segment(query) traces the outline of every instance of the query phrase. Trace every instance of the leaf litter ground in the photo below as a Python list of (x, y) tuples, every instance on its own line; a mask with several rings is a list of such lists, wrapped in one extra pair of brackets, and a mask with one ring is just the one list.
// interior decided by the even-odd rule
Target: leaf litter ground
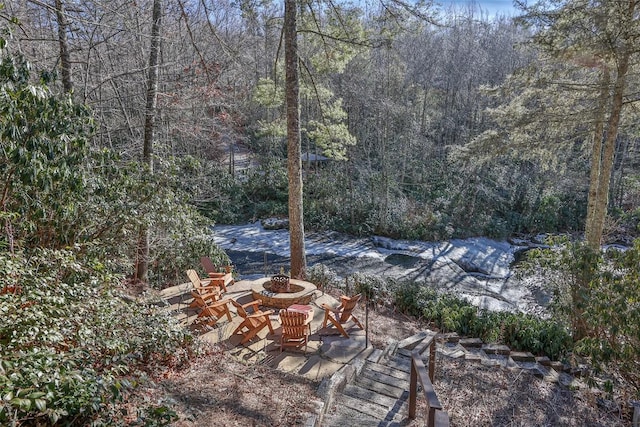
[[(234, 358), (218, 347), (212, 345), (206, 354), (180, 370), (166, 371), (136, 390), (124, 405), (133, 421), (137, 405), (142, 403), (168, 406), (179, 418), (170, 425), (179, 427), (206, 426), (300, 426), (317, 410), (317, 389), (319, 384), (298, 376), (286, 373), (258, 364), (248, 364)], [(438, 356), (436, 372), (435, 389), (454, 426), (630, 426), (629, 414), (608, 400), (597, 390), (586, 388), (570, 390), (560, 385), (546, 382), (525, 371), (483, 366), (469, 362)], [(369, 312), (370, 339), (375, 348), (384, 348), (389, 342), (411, 335), (426, 326), (386, 307)], [(404, 424), (409, 427), (426, 426), (425, 421), (418, 419)], [(364, 313), (360, 313), (360, 319), (364, 319)]]

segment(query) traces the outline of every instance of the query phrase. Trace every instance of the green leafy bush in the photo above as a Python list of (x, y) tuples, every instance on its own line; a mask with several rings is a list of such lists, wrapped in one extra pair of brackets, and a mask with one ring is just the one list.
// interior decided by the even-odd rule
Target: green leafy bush
[(0, 217), (2, 224), (0, 247), (10, 251), (42, 247), (57, 249), (80, 244), (89, 255), (108, 261), (110, 269), (126, 274), (133, 271), (138, 231), (143, 226), (149, 229), (152, 245), (149, 277), (158, 284), (176, 281), (205, 254), (226, 263), (226, 255), (213, 244), (207, 224), (191, 206), (175, 171), (187, 169), (186, 163), (171, 159), (160, 161), (155, 174), (151, 174), (137, 162), (125, 162), (108, 150), (90, 150), (88, 141), (92, 134), (93, 122), (88, 109), (73, 103), (70, 96), (53, 94), (43, 81), (31, 83), (31, 66), (18, 55), (12, 55), (4, 49), (0, 63), (0, 153), (0, 186), (4, 189)]
[(539, 318), (531, 315), (520, 313), (481, 311), (473, 322), (470, 334), (483, 339), (486, 342), (503, 343), (515, 350), (528, 351), (538, 355), (546, 355), (553, 359), (560, 359), (567, 356), (573, 348), (573, 342), (567, 326), (552, 320)]
[(605, 252), (593, 252), (581, 242), (571, 242), (566, 239), (553, 239), (549, 248), (530, 251), (522, 268), (524, 272), (536, 271), (555, 295), (551, 307), (554, 319), (565, 319), (574, 332), (575, 350), (578, 355), (586, 356), (594, 367), (625, 379), (640, 395), (640, 367), (637, 362), (640, 358), (640, 277), (638, 267), (640, 263), (640, 241), (635, 241), (634, 246), (624, 251), (612, 250)]
[(119, 281), (107, 271), (101, 263), (82, 261), (71, 251), (35, 250), (29, 255), (0, 253), (0, 414), (0, 424), (41, 423), (59, 423), (82, 426), (97, 415), (108, 403), (122, 398), (135, 384), (140, 369), (148, 370), (159, 365), (181, 364), (187, 361), (191, 349), (192, 337), (171, 317), (153, 306), (127, 302), (118, 296), (114, 284)]
[(396, 308), (400, 311), (418, 318), (423, 318), (423, 307), (431, 304), (438, 299), (439, 295), (437, 291), (432, 287), (414, 282), (399, 284), (394, 293), (394, 299)]
[(20, 56), (9, 53), (4, 39), (0, 38), (0, 122), (0, 185), (2, 192), (3, 246), (11, 249), (17, 246), (37, 246), (60, 247), (73, 243), (78, 228), (74, 227), (73, 220), (80, 210), (79, 202), (85, 195), (83, 175), (86, 171), (85, 159), (88, 153), (88, 137), (92, 131), (93, 123), (87, 108), (73, 103), (70, 96), (54, 96), (43, 82), (31, 83), (30, 65)]
[(568, 354), (572, 348), (572, 339), (567, 328), (563, 325), (553, 320), (543, 319), (521, 313), (493, 312), (479, 310), (467, 301), (456, 296), (440, 293), (432, 288), (415, 283), (399, 285), (394, 295), (396, 307), (403, 312), (426, 320), (442, 331), (449, 331), (456, 332), (462, 335), (481, 338), (484, 342), (502, 343), (518, 350), (529, 351), (535, 354), (544, 354), (554, 359), (558, 359)]
[[(136, 162), (125, 162), (108, 150), (91, 150), (88, 143), (94, 127), (88, 108), (74, 104), (69, 95), (56, 95), (47, 87), (45, 79), (36, 82), (31, 75), (31, 66), (20, 56), (8, 52), (6, 41), (0, 37), (0, 185), (3, 189), (0, 217), (3, 232), (0, 236), (0, 425), (101, 425), (113, 425), (108, 408), (125, 397), (145, 370), (185, 363), (193, 348), (193, 338), (171, 317), (154, 306), (128, 301), (117, 292), (123, 274), (132, 271), (136, 238), (141, 226), (148, 227), (153, 240), (154, 271), (157, 282), (173, 278), (205, 254), (222, 260), (227, 257), (213, 245), (205, 222), (186, 202), (171, 159), (160, 163), (156, 174), (151, 174)], [(142, 408), (147, 421), (159, 425), (173, 416), (161, 407)]]
[(589, 288), (589, 297), (584, 308), (584, 317), (589, 329), (590, 334), (577, 343), (577, 350), (582, 354), (587, 355), (596, 367), (615, 373), (625, 379), (636, 390), (636, 395), (640, 397), (640, 269), (640, 240), (636, 240), (633, 247), (624, 251), (610, 250), (606, 255), (606, 261), (600, 271), (598, 277), (591, 282)]
[(308, 280), (316, 285), (320, 289), (326, 292), (333, 288), (338, 287), (340, 280), (336, 273), (332, 270), (326, 266), (322, 264), (315, 264), (307, 270), (307, 276)]
[(348, 289), (352, 289), (354, 294), (362, 294), (366, 300), (376, 305), (381, 305), (387, 303), (391, 298), (391, 290), (393, 287), (392, 281), (387, 278), (383, 278), (378, 275), (366, 274), (357, 272), (351, 275), (346, 278), (346, 285)]

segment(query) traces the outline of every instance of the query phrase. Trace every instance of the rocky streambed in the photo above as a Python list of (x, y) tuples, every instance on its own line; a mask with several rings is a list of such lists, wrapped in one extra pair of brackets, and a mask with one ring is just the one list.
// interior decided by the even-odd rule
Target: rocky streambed
[[(431, 242), (396, 240), (383, 237), (357, 238), (334, 232), (308, 233), (304, 236), (308, 266), (320, 263), (326, 265), (342, 277), (358, 272), (398, 279), (415, 281), (462, 296), (478, 307), (495, 311), (520, 311), (530, 313), (542, 313), (551, 297), (536, 278), (521, 278), (513, 274), (512, 266), (518, 254), (531, 246), (526, 242), (516, 244), (484, 238), (457, 239), (441, 242)], [(253, 278), (278, 273), (281, 268), (288, 271), (290, 258), (289, 245), (289, 234), (286, 229), (266, 230), (259, 222), (245, 225), (217, 226), (213, 228), (215, 242), (227, 252), (241, 278)]]

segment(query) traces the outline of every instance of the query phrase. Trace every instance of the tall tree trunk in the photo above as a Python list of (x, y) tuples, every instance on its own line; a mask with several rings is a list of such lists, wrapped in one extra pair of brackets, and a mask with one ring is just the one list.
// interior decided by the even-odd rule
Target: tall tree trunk
[(58, 31), (58, 36), (60, 52), (61, 70), (63, 87), (65, 92), (70, 93), (73, 89), (73, 85), (71, 77), (71, 64), (66, 31), (68, 26), (66, 18), (64, 6), (61, 0), (55, 0), (55, 6)]
[(301, 139), (300, 128), (298, 59), (297, 36), (297, 5), (296, 0), (285, 0), (284, 39), (285, 44), (286, 92), (287, 140), (289, 197), (288, 205), (289, 213), (291, 264), (291, 277), (304, 279), (306, 275), (306, 260), (304, 238), (303, 205), (303, 189), (301, 155)]
[[(585, 266), (578, 276), (572, 288), (573, 305), (571, 315), (575, 341), (582, 339), (589, 334), (588, 326), (584, 317), (585, 298), (588, 293), (589, 286), (595, 275), (594, 260), (594, 254), (600, 253), (600, 248), (609, 199), (609, 191), (612, 174), (615, 146), (618, 133), (627, 73), (629, 68), (630, 52), (627, 48), (622, 54), (618, 63), (617, 72), (606, 128), (606, 135), (603, 141), (603, 130), (604, 116), (600, 115), (597, 119), (594, 136), (594, 151), (592, 155), (592, 165), (587, 217), (585, 232), (585, 238), (588, 250), (577, 255), (584, 257), (583, 262)], [(599, 107), (604, 107), (605, 98), (609, 93), (609, 83), (610, 79), (608, 71), (604, 71), (600, 96)]]
[(600, 85), (601, 85), (596, 114), (593, 139), (589, 189), (585, 230), (585, 239), (589, 247), (595, 250), (599, 250), (600, 244), (600, 237), (596, 233), (594, 222), (596, 210), (596, 201), (598, 200), (600, 176), (602, 172), (603, 139), (604, 135), (604, 117), (610, 91), (610, 72), (607, 66), (603, 65), (602, 75)]
[[(595, 200), (589, 200), (588, 204), (592, 209), (591, 213), (592, 217), (588, 219), (586, 233), (588, 246), (595, 251), (599, 251), (606, 217), (609, 197), (609, 191), (614, 157), (615, 147), (619, 126), (627, 75), (629, 66), (630, 53), (628, 48), (622, 55), (618, 63), (617, 72), (609, 117), (606, 129), (606, 136), (602, 150), (602, 156), (599, 165), (600, 171), (597, 178), (597, 190), (594, 196)], [(591, 189), (588, 197), (592, 197)], [(592, 171), (592, 178), (595, 176)]]
[[(157, 100), (158, 81), (159, 69), (160, 32), (162, 13), (162, 0), (154, 0), (153, 6), (150, 54), (149, 61), (145, 115), (144, 137), (143, 150), (143, 164), (148, 167), (148, 171), (151, 175), (154, 169), (153, 164), (153, 146)], [(149, 231), (146, 226), (142, 226), (139, 234), (136, 271), (136, 277), (143, 282), (147, 280), (149, 252)]]
[(625, 170), (630, 144), (631, 142), (629, 137), (625, 137), (617, 141), (615, 151), (610, 193), (609, 200), (609, 206), (615, 208), (622, 208), (623, 186), (623, 181), (625, 174)]

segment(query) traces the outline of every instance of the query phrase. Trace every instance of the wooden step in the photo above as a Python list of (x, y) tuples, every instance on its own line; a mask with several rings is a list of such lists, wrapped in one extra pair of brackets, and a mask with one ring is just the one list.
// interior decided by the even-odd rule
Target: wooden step
[(383, 374), (403, 380), (407, 380), (409, 378), (407, 372), (397, 369), (393, 367), (390, 367), (384, 364), (374, 363), (368, 363), (364, 369), (370, 369), (379, 373)]
[(385, 360), (384, 363), (387, 366), (401, 371), (408, 375), (410, 374), (411, 366), (411, 362), (408, 358), (396, 355), (394, 355)]
[(361, 376), (357, 377), (357, 378), (355, 383), (360, 386), (397, 399), (401, 397), (405, 390), (404, 388), (393, 386), (392, 385), (384, 384), (369, 378)]
[(404, 425), (397, 422), (387, 422), (378, 420), (367, 416), (357, 411), (352, 410), (344, 406), (339, 413), (330, 413), (323, 416), (321, 427), (352, 427), (356, 426), (361, 427), (380, 427), (384, 426), (393, 427)]
[(404, 349), (411, 350), (420, 342), (434, 333), (427, 331), (422, 331), (418, 333), (399, 342), (398, 345), (398, 349)]
[(367, 356), (366, 360), (372, 362), (379, 363), (384, 353), (383, 350), (379, 349), (375, 349)]
[(397, 353), (404, 353), (411, 357), (410, 347), (416, 352), (425, 349), (422, 359), (428, 365), (428, 349), (423, 340), (428, 339), (432, 336), (433, 332), (423, 331), (401, 342), (404, 349), (399, 349), (396, 354), (382, 358), (379, 352), (372, 353), (367, 359), (365, 365), (352, 383), (346, 385), (341, 393), (335, 396), (331, 410), (323, 416), (321, 425), (328, 427), (338, 426), (343, 427), (354, 426), (399, 427), (407, 424), (409, 392), (409, 380), (412, 360)]
[(381, 394), (376, 391), (353, 384), (349, 384), (344, 388), (343, 394), (372, 403), (385, 407), (389, 411), (395, 406), (398, 399)]
[(409, 388), (409, 378), (402, 379), (372, 370), (365, 367), (361, 373), (360, 377), (365, 377), (384, 384), (393, 386), (404, 390)]
[(353, 397), (343, 394), (337, 396), (334, 404), (338, 406), (345, 406), (373, 418), (380, 420), (384, 420), (389, 413), (389, 409), (381, 405)]

